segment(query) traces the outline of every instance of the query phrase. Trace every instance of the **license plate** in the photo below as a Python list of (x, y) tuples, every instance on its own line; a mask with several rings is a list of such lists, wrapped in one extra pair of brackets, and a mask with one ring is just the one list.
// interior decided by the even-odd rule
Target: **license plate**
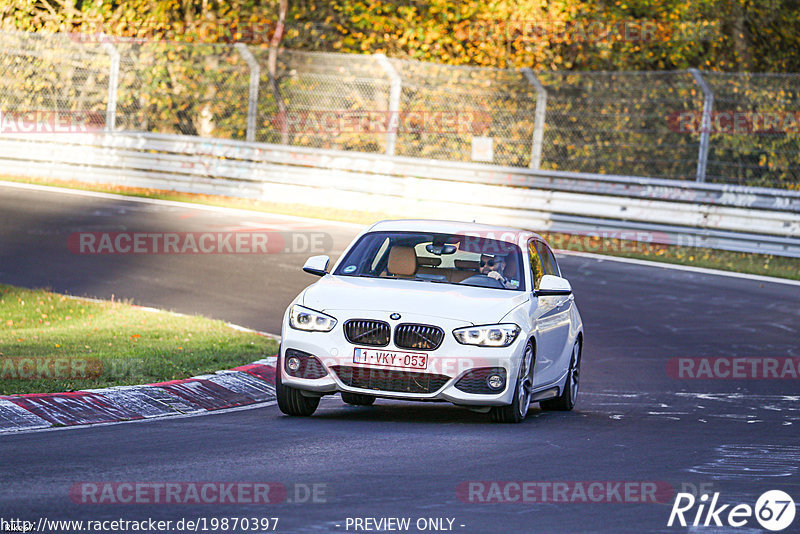
[(394, 367), (398, 368), (423, 370), (427, 368), (428, 360), (428, 355), (423, 353), (411, 353), (376, 349), (360, 348), (355, 348), (353, 362), (359, 364), (371, 366), (373, 365), (377, 366)]

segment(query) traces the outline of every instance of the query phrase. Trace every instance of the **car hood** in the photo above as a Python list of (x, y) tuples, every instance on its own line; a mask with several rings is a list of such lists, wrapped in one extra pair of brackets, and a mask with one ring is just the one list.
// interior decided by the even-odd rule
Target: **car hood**
[(451, 319), (473, 324), (491, 324), (499, 322), (504, 316), (529, 298), (526, 292), (407, 280), (367, 278), (327, 275), (303, 292), (302, 305), (319, 311), (328, 312), (339, 310), (393, 312)]

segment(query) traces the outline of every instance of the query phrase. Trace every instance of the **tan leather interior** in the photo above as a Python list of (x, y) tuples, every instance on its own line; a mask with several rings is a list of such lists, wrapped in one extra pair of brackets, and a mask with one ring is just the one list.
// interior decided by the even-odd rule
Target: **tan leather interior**
[(444, 270), (438, 268), (442, 262), (441, 258), (431, 257), (418, 257), (417, 260), (418, 267), (417, 274), (422, 275), (441, 275), (446, 274)]
[[(413, 247), (397, 246), (390, 249), (386, 275), (401, 278), (413, 278), (416, 274), (435, 276), (443, 276), (452, 283), (458, 283), (480, 272), (480, 262), (476, 260), (468, 260), (456, 259), (453, 263), (455, 268), (441, 268), (442, 259), (434, 257), (417, 257)], [(514, 278), (517, 273), (517, 267), (515, 262), (508, 263), (503, 273), (506, 278)], [(480, 260), (485, 262), (494, 259), (499, 260), (504, 258), (495, 256), (483, 255)]]
[(449, 279), (452, 283), (459, 283), (464, 280), (479, 273), (480, 264), (479, 261), (465, 260), (454, 260), (454, 265), (457, 270), (453, 271)]
[(403, 277), (412, 278), (416, 274), (418, 265), (415, 251), (412, 247), (396, 246), (390, 250), (387, 267), (388, 273), (397, 277)]

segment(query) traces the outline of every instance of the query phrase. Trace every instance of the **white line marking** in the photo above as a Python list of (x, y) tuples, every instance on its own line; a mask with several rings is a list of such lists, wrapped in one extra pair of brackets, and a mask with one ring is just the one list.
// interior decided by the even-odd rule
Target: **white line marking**
[(254, 333), (267, 338), (280, 342), (282, 336), (274, 334), (260, 331), (252, 329), (242, 326), (231, 323), (226, 323), (226, 326), (235, 330), (248, 333)]
[(557, 249), (555, 252), (561, 255), (584, 257), (600, 261), (605, 260), (651, 267), (658, 267), (704, 274), (746, 279), (749, 280), (800, 286), (800, 280), (794, 280), (744, 273), (683, 265), (630, 258), (611, 256), (600, 254)]
[[(225, 325), (234, 330), (249, 333), (253, 333), (280, 342), (282, 336), (274, 334), (249, 328), (231, 323), (226, 322)], [(193, 316), (178, 312), (151, 307), (141, 306), (133, 304), (131, 306), (138, 310), (150, 313), (163, 313), (178, 317), (191, 317)], [(114, 301), (64, 294), (64, 296), (69, 299), (97, 303), (112, 303)], [(250, 362), (254, 364), (259, 362)]]

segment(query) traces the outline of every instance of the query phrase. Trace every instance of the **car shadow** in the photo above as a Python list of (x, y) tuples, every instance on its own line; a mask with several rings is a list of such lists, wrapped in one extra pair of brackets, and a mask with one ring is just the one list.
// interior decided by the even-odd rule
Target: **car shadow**
[[(380, 422), (441, 425), (447, 424), (484, 425), (494, 426), (498, 424), (491, 421), (489, 414), (476, 412), (444, 402), (410, 402), (388, 399), (378, 399), (373, 406), (354, 406), (346, 404), (337, 396), (323, 398), (316, 412), (310, 419), (316, 421), (368, 422), (376, 423)], [(532, 405), (523, 425), (534, 423), (539, 419), (559, 418), (577, 415), (579, 412), (565, 413), (548, 412), (539, 409), (538, 405)], [(504, 426), (519, 426), (517, 425), (500, 425)]]

